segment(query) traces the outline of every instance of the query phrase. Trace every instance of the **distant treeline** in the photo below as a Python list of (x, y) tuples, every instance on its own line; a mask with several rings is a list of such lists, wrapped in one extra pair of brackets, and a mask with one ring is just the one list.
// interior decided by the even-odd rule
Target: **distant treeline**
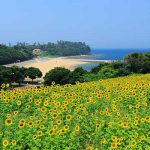
[(0, 43), (0, 65), (12, 63), (19, 61), (22, 61), (26, 60), (31, 59), (33, 58), (33, 54), (32, 51), (28, 50), (25, 46), (19, 45), (20, 44), (10, 47), (11, 46), (1, 45)]
[(91, 50), (90, 47), (83, 42), (75, 42), (63, 41), (59, 41), (55, 44), (56, 43), (52, 43), (48, 42), (47, 44), (38, 44), (36, 47), (40, 49), (48, 52), (52, 55), (68, 56), (79, 55), (85, 54), (89, 54)]
[(90, 52), (90, 47), (83, 42), (77, 42), (61, 41), (56, 42), (58, 43), (54, 43), (48, 42), (47, 44), (33, 43), (35, 44), (21, 43), (17, 43), (16, 45), (10, 46), (12, 45), (7, 46), (7, 45), (0, 44), (0, 65), (4, 64), (13, 63), (18, 61), (22, 61), (26, 60), (31, 59), (34, 57), (33, 50), (36, 49), (40, 49), (47, 52), (51, 55), (64, 56), (71, 56), (76, 55), (89, 54)]

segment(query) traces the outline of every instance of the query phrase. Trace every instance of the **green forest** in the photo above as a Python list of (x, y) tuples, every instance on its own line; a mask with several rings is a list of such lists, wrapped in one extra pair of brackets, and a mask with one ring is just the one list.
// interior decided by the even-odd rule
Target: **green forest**
[(44, 52), (45, 52), (51, 55), (64, 56), (72, 56), (77, 55), (90, 54), (90, 47), (83, 42), (77, 42), (61, 41), (57, 41), (57, 43), (53, 43), (49, 42), (45, 44), (35, 43), (31, 44), (25, 43), (17, 43), (17, 44), (12, 46), (10, 43), (9, 46), (2, 44), (0, 44), (0, 65), (12, 63), (20, 61), (28, 60), (31, 59), (37, 55), (35, 54), (33, 54), (33, 50), (36, 49), (41, 49), (43, 53)]
[(20, 45), (17, 45), (12, 47), (0, 44), (0, 65), (12, 63), (19, 61), (23, 61), (25, 60), (32, 59), (33, 57), (32, 51), (28, 50), (27, 48)]

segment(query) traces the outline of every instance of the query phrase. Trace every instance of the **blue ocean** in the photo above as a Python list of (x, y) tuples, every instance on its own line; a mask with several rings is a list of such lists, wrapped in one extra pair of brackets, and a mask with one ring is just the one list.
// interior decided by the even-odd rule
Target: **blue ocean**
[[(95, 54), (90, 56), (86, 58), (83, 59), (98, 60), (123, 60), (126, 55), (134, 52), (138, 52), (142, 53), (150, 51), (150, 48), (146, 48), (148, 49), (93, 49), (91, 50), (91, 54)], [(94, 67), (98, 65), (98, 63), (91, 63), (83, 65), (79, 65), (77, 66), (82, 66), (85, 70), (89, 71)]]

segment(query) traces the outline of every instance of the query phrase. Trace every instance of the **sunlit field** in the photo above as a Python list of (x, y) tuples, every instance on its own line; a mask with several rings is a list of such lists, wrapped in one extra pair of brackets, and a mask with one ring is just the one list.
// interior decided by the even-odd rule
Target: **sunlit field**
[(0, 149), (23, 150), (27, 149), (34, 150), (110, 150), (108, 149), (130, 150), (134, 149), (139, 150), (148, 150), (150, 147), (150, 83), (150, 74), (144, 75), (135, 75), (127, 77), (113, 78), (115, 79), (100, 80), (95, 82), (81, 83), (76, 82), (76, 85), (69, 85), (61, 86), (53, 84), (53, 86), (29, 89), (21, 91), (14, 90), (10, 91), (5, 91), (1, 90), (0, 95)]

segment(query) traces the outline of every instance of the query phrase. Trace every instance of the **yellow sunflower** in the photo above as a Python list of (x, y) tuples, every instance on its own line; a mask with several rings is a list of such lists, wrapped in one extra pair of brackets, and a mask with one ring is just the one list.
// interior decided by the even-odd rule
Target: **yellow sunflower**
[(12, 140), (11, 144), (12, 142), (12, 145), (16, 145), (17, 141), (16, 143), (16, 140)]
[(69, 121), (73, 118), (72, 117), (71, 115), (67, 115), (66, 118), (67, 121)]
[(7, 140), (3, 140), (2, 144), (3, 144), (4, 147), (7, 147), (9, 145), (9, 141)]
[(10, 119), (6, 119), (5, 122), (6, 125), (9, 126), (12, 124), (12, 120)]

